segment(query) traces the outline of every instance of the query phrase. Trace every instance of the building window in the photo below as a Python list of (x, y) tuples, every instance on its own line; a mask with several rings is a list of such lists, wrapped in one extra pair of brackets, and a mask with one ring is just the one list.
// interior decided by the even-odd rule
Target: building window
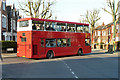
[(100, 36), (100, 31), (98, 31), (98, 36)]
[(15, 20), (13, 20), (13, 30), (15, 30), (16, 24), (15, 25)]
[(102, 36), (106, 36), (106, 31), (102, 31)]
[(6, 16), (2, 14), (2, 27), (5, 28), (6, 28)]
[(95, 37), (96, 35), (96, 30), (95, 32)]
[(116, 33), (119, 33), (120, 32), (119, 29), (120, 31), (119, 26), (120, 25), (116, 25)]
[(6, 4), (4, 0), (2, 3), (2, 7), (5, 12), (5, 4)]
[(13, 24), (13, 19), (11, 17), (11, 33), (13, 30), (13, 26), (12, 28)]
[(112, 26), (112, 34), (114, 31), (114, 26)]
[(15, 16), (15, 10), (13, 10), (13, 16)]

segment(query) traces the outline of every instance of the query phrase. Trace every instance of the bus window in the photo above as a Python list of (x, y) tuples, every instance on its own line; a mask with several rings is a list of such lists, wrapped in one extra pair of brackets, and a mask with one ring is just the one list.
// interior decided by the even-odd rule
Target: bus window
[(71, 45), (71, 39), (67, 39), (67, 46), (70, 47)]
[(66, 31), (66, 24), (64, 23), (57, 23), (56, 28), (57, 31)]
[(26, 42), (26, 38), (21, 38), (21, 42)]
[(84, 26), (77, 26), (77, 32), (83, 33), (84, 32), (83, 27)]
[(66, 39), (57, 39), (57, 47), (66, 47)]
[(33, 24), (32, 26), (32, 30), (36, 30), (37, 26), (36, 28), (36, 24)]
[(29, 21), (20, 21), (19, 26), (20, 27), (28, 27), (29, 25)]
[(70, 32), (75, 32), (75, 25), (73, 24), (67, 24), (67, 31)]
[(85, 33), (89, 33), (89, 28), (90, 27), (86, 26), (84, 27)]
[(52, 22), (46, 22), (45, 26), (46, 24), (46, 30), (51, 31), (55, 31), (56, 24)]
[(44, 47), (44, 40), (41, 40), (41, 47)]
[(85, 46), (90, 46), (91, 42), (90, 44), (90, 39), (85, 39)]
[(46, 39), (46, 47), (56, 47), (56, 39)]
[(44, 21), (32, 21), (32, 30), (44, 30)]

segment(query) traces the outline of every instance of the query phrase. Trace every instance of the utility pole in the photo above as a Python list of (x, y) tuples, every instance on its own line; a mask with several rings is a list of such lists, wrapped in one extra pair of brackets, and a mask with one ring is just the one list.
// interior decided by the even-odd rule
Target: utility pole
[(115, 0), (113, 0), (114, 2), (114, 28), (113, 37), (113, 41), (114, 51), (115, 53), (115, 43), (116, 31), (116, 27), (115, 22), (116, 18), (115, 11)]

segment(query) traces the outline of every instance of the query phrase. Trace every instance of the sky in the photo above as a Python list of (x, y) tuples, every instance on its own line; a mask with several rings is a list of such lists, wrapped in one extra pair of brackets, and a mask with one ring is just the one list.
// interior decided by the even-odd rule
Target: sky
[[(104, 7), (108, 9), (109, 9), (107, 6), (106, 2), (108, 1), (106, 0), (56, 0), (56, 2), (53, 6), (52, 9), (54, 17), (57, 16), (57, 20), (66, 21), (79, 22), (80, 19), (84, 18), (87, 10), (91, 10), (98, 9), (100, 10), (100, 14), (99, 15), (101, 18), (99, 22), (97, 23), (100, 25), (102, 25), (103, 21), (105, 24), (110, 24), (108, 23), (112, 22), (112, 16), (109, 14), (103, 11), (102, 8), (104, 8)], [(15, 4), (18, 9), (18, 5), (17, 0), (7, 0), (7, 4), (9, 5), (13, 3)], [(118, 1), (119, 0), (115, 0), (116, 4)], [(21, 1), (25, 1), (23, 0), (18, 0)]]

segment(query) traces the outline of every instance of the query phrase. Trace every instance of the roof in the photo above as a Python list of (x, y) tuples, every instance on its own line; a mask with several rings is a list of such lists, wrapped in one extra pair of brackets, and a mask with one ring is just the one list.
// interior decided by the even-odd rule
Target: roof
[(97, 26), (99, 27), (95, 28), (95, 30), (99, 30), (106, 29), (108, 27), (101, 25), (103, 26)]
[[(114, 22), (112, 22), (108, 24), (103, 26), (104, 25), (96, 27), (95, 30), (101, 30), (105, 29), (109, 27), (111, 27), (112, 24), (114, 24)], [(120, 24), (120, 20), (118, 20), (117, 24)]]
[(64, 23), (73, 24), (80, 25), (89, 26), (89, 24), (81, 23), (75, 22), (63, 21), (55, 20), (45, 19), (33, 18), (22, 18), (24, 19), (19, 19), (18, 22), (22, 21), (29, 20), (42, 21), (53, 22)]

